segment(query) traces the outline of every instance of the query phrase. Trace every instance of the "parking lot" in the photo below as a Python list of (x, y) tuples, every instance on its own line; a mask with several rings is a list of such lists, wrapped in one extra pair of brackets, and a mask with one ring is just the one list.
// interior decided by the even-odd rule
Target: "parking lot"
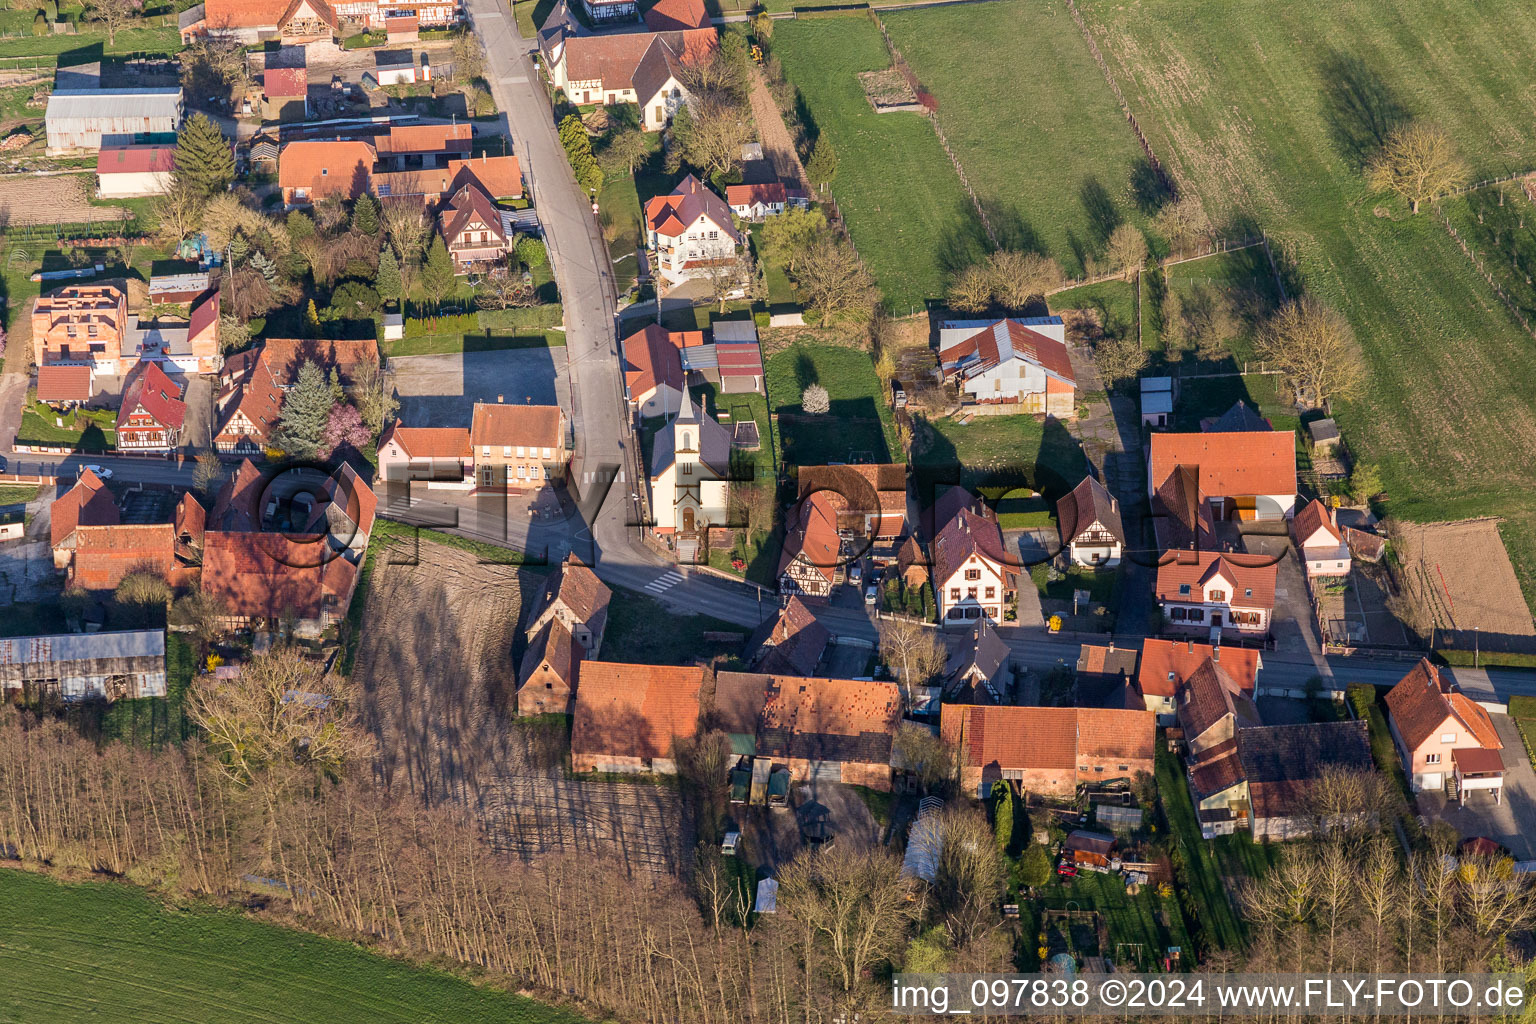
[(400, 420), (410, 426), (469, 427), (474, 402), (518, 404), (560, 404), (569, 413), (569, 390), (566, 377), (566, 348), (531, 348), (421, 356), (396, 357), (390, 360), (400, 404)]

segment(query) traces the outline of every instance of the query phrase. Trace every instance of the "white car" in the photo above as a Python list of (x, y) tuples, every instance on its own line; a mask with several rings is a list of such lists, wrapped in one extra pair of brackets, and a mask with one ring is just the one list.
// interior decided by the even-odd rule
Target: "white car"
[(113, 470), (97, 465), (91, 465), (86, 465), (82, 468), (91, 472), (99, 478), (103, 480), (110, 480), (113, 476)]
[(872, 606), (876, 605), (878, 598), (878, 585), (872, 582), (866, 587), (864, 595), (864, 603), (868, 606)]

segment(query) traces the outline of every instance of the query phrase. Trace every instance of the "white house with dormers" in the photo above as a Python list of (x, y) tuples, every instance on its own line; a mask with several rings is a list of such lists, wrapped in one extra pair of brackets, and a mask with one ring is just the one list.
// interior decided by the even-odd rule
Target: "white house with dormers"
[(1267, 635), (1274, 608), (1277, 568), (1276, 564), (1242, 564), (1243, 559), (1257, 561), (1256, 557), (1214, 552), (1178, 552), (1159, 566), (1156, 582), (1156, 595), (1165, 617), (1166, 625), (1171, 631), (1208, 633), (1213, 644), (1223, 635), (1231, 637), (1262, 637)]
[(981, 404), (1011, 406), (1010, 412), (1054, 415), (1059, 418), (1075, 417), (1076, 379), (1065, 343), (1065, 325), (1059, 316), (1020, 319), (942, 321), (939, 332), (939, 359), (945, 380), (953, 384), (965, 400)]
[(744, 240), (733, 224), (731, 213), (724, 200), (707, 188), (691, 173), (681, 181), (671, 194), (652, 198), (645, 205), (646, 244), (652, 255), (656, 271), (671, 284), (675, 285), (702, 275), (709, 264), (732, 260)]
[(694, 403), (685, 387), (682, 393), (679, 411), (655, 434), (650, 472), (653, 533), (694, 539), (709, 526), (720, 526), (726, 524), (731, 441), (729, 432)]

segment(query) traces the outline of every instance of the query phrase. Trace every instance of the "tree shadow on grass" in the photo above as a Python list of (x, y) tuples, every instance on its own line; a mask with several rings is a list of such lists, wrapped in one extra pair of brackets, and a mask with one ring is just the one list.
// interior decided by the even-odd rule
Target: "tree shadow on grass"
[(1116, 227), (1122, 223), (1123, 218), (1110, 193), (1097, 177), (1091, 175), (1084, 178), (1079, 191), (1079, 199), (1086, 215), (1093, 242), (1100, 248), (1104, 245)]
[(938, 265), (945, 275), (951, 276), (981, 261), (992, 248), (990, 241), (973, 205), (966, 199), (957, 200), (950, 218), (938, 236), (936, 246), (936, 257)]
[(1141, 157), (1133, 164), (1130, 176), (1130, 184), (1131, 194), (1140, 212), (1148, 216), (1154, 215), (1175, 197), (1166, 178), (1155, 169), (1147, 158)]
[(1356, 56), (1330, 51), (1319, 66), (1318, 73), (1322, 83), (1322, 112), (1333, 145), (1354, 171), (1359, 172), (1381, 148), (1392, 131), (1410, 119), (1410, 112), (1383, 79)]

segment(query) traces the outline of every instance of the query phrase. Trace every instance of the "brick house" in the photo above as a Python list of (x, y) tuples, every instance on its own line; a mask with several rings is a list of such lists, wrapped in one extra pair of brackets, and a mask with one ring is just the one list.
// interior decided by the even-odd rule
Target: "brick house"
[(438, 214), (438, 224), (458, 274), (466, 274), (477, 268), (483, 269), (502, 262), (510, 250), (512, 238), (492, 200), (475, 185), (467, 185), (458, 190)]
[(1076, 416), (1076, 379), (1065, 343), (1065, 325), (1059, 316), (1022, 319), (945, 321), (939, 325), (939, 359), (944, 378), (958, 389), (964, 399), (984, 405), (1002, 405), (1020, 413), (1041, 413), (1068, 419)]
[(787, 528), (781, 551), (778, 573), (779, 593), (786, 595), (795, 595), (814, 601), (826, 601), (841, 576), (840, 543), (831, 495), (824, 491), (817, 491), (798, 502), (793, 524)]
[(471, 454), (474, 461), (476, 489), (480, 491), (513, 491), (536, 490), (563, 476), (568, 459), (565, 443), (566, 417), (558, 405), (517, 405), (477, 402), (474, 407), (470, 435)]
[(645, 204), (644, 215), (646, 248), (651, 252), (656, 270), (669, 284), (676, 285), (702, 275), (706, 265), (733, 260), (744, 239), (733, 223), (730, 210), (722, 199), (692, 175), (687, 175), (670, 194), (654, 197)]
[(1503, 746), (1487, 711), (1465, 695), (1455, 683), (1441, 675), (1440, 670), (1426, 658), (1413, 667), (1386, 695), (1390, 731), (1414, 792), (1442, 789), (1449, 778), (1455, 782), (1464, 803), (1466, 791), (1483, 788), (1501, 794), (1503, 769), (1499, 754)]
[(1126, 537), (1117, 501), (1099, 481), (1091, 477), (1086, 478), (1057, 503), (1058, 528), (1062, 545), (1075, 563), (1092, 568), (1110, 568), (1119, 564)]
[(962, 510), (941, 529), (933, 544), (932, 579), (943, 628), (967, 628), (983, 615), (1000, 624), (1014, 599), (1020, 569), (1005, 552), (1001, 531), (995, 516), (967, 508)]
[(534, 634), (519, 667), (519, 683), (516, 694), (516, 712), (522, 716), (545, 714), (569, 714), (573, 712), (579, 672), (583, 652), (564, 623), (555, 619), (548, 622)]
[(960, 789), (984, 798), (994, 782), (1002, 779), (1016, 784), (1020, 790), (1056, 798), (1071, 798), (1079, 785), (1155, 772), (1155, 717), (1149, 712), (1136, 710), (989, 705), (944, 704), (941, 714), (940, 736), (960, 752)]
[(1267, 635), (1273, 612), (1278, 569), (1274, 564), (1250, 564), (1255, 557), (1214, 552), (1193, 552), (1190, 558), (1176, 558), (1159, 565), (1156, 579), (1155, 592), (1169, 629), (1208, 632), (1213, 636), (1262, 637)]
[(890, 790), (894, 738), (902, 716), (903, 702), (899, 686), (890, 682), (722, 672), (716, 676), (715, 708), (729, 708), (733, 721), (720, 724), (729, 734), (753, 737), (751, 755), (788, 768), (793, 781), (823, 781), (865, 786), (884, 793)]
[(572, 770), (629, 773), (647, 772), (676, 773), (675, 744), (697, 734), (705, 669), (693, 666), (668, 666), (588, 661), (581, 664), (571, 732)]
[(181, 398), (182, 388), (165, 374), (157, 362), (144, 362), (131, 374), (123, 393), (116, 421), (116, 437), (118, 450), (125, 452), (163, 453), (173, 450), (178, 443), (186, 412), (186, 404)]
[(33, 299), (31, 318), (34, 363), (38, 366), (61, 363), (91, 366), (93, 373), (112, 375), (117, 373), (119, 354), (128, 331), (127, 293), (114, 284), (69, 285)]
[(1253, 648), (1220, 647), (1188, 640), (1149, 639), (1143, 642), (1136, 686), (1148, 710), (1158, 713), (1160, 724), (1172, 724), (1176, 708), (1176, 696), (1188, 678), (1205, 663), (1213, 661), (1250, 696), (1255, 693), (1257, 673), (1262, 666), (1261, 650)]
[(1350, 552), (1338, 523), (1336, 510), (1315, 498), (1294, 516), (1291, 525), (1291, 534), (1306, 572), (1309, 578), (1345, 577), (1349, 574), (1351, 563)]

